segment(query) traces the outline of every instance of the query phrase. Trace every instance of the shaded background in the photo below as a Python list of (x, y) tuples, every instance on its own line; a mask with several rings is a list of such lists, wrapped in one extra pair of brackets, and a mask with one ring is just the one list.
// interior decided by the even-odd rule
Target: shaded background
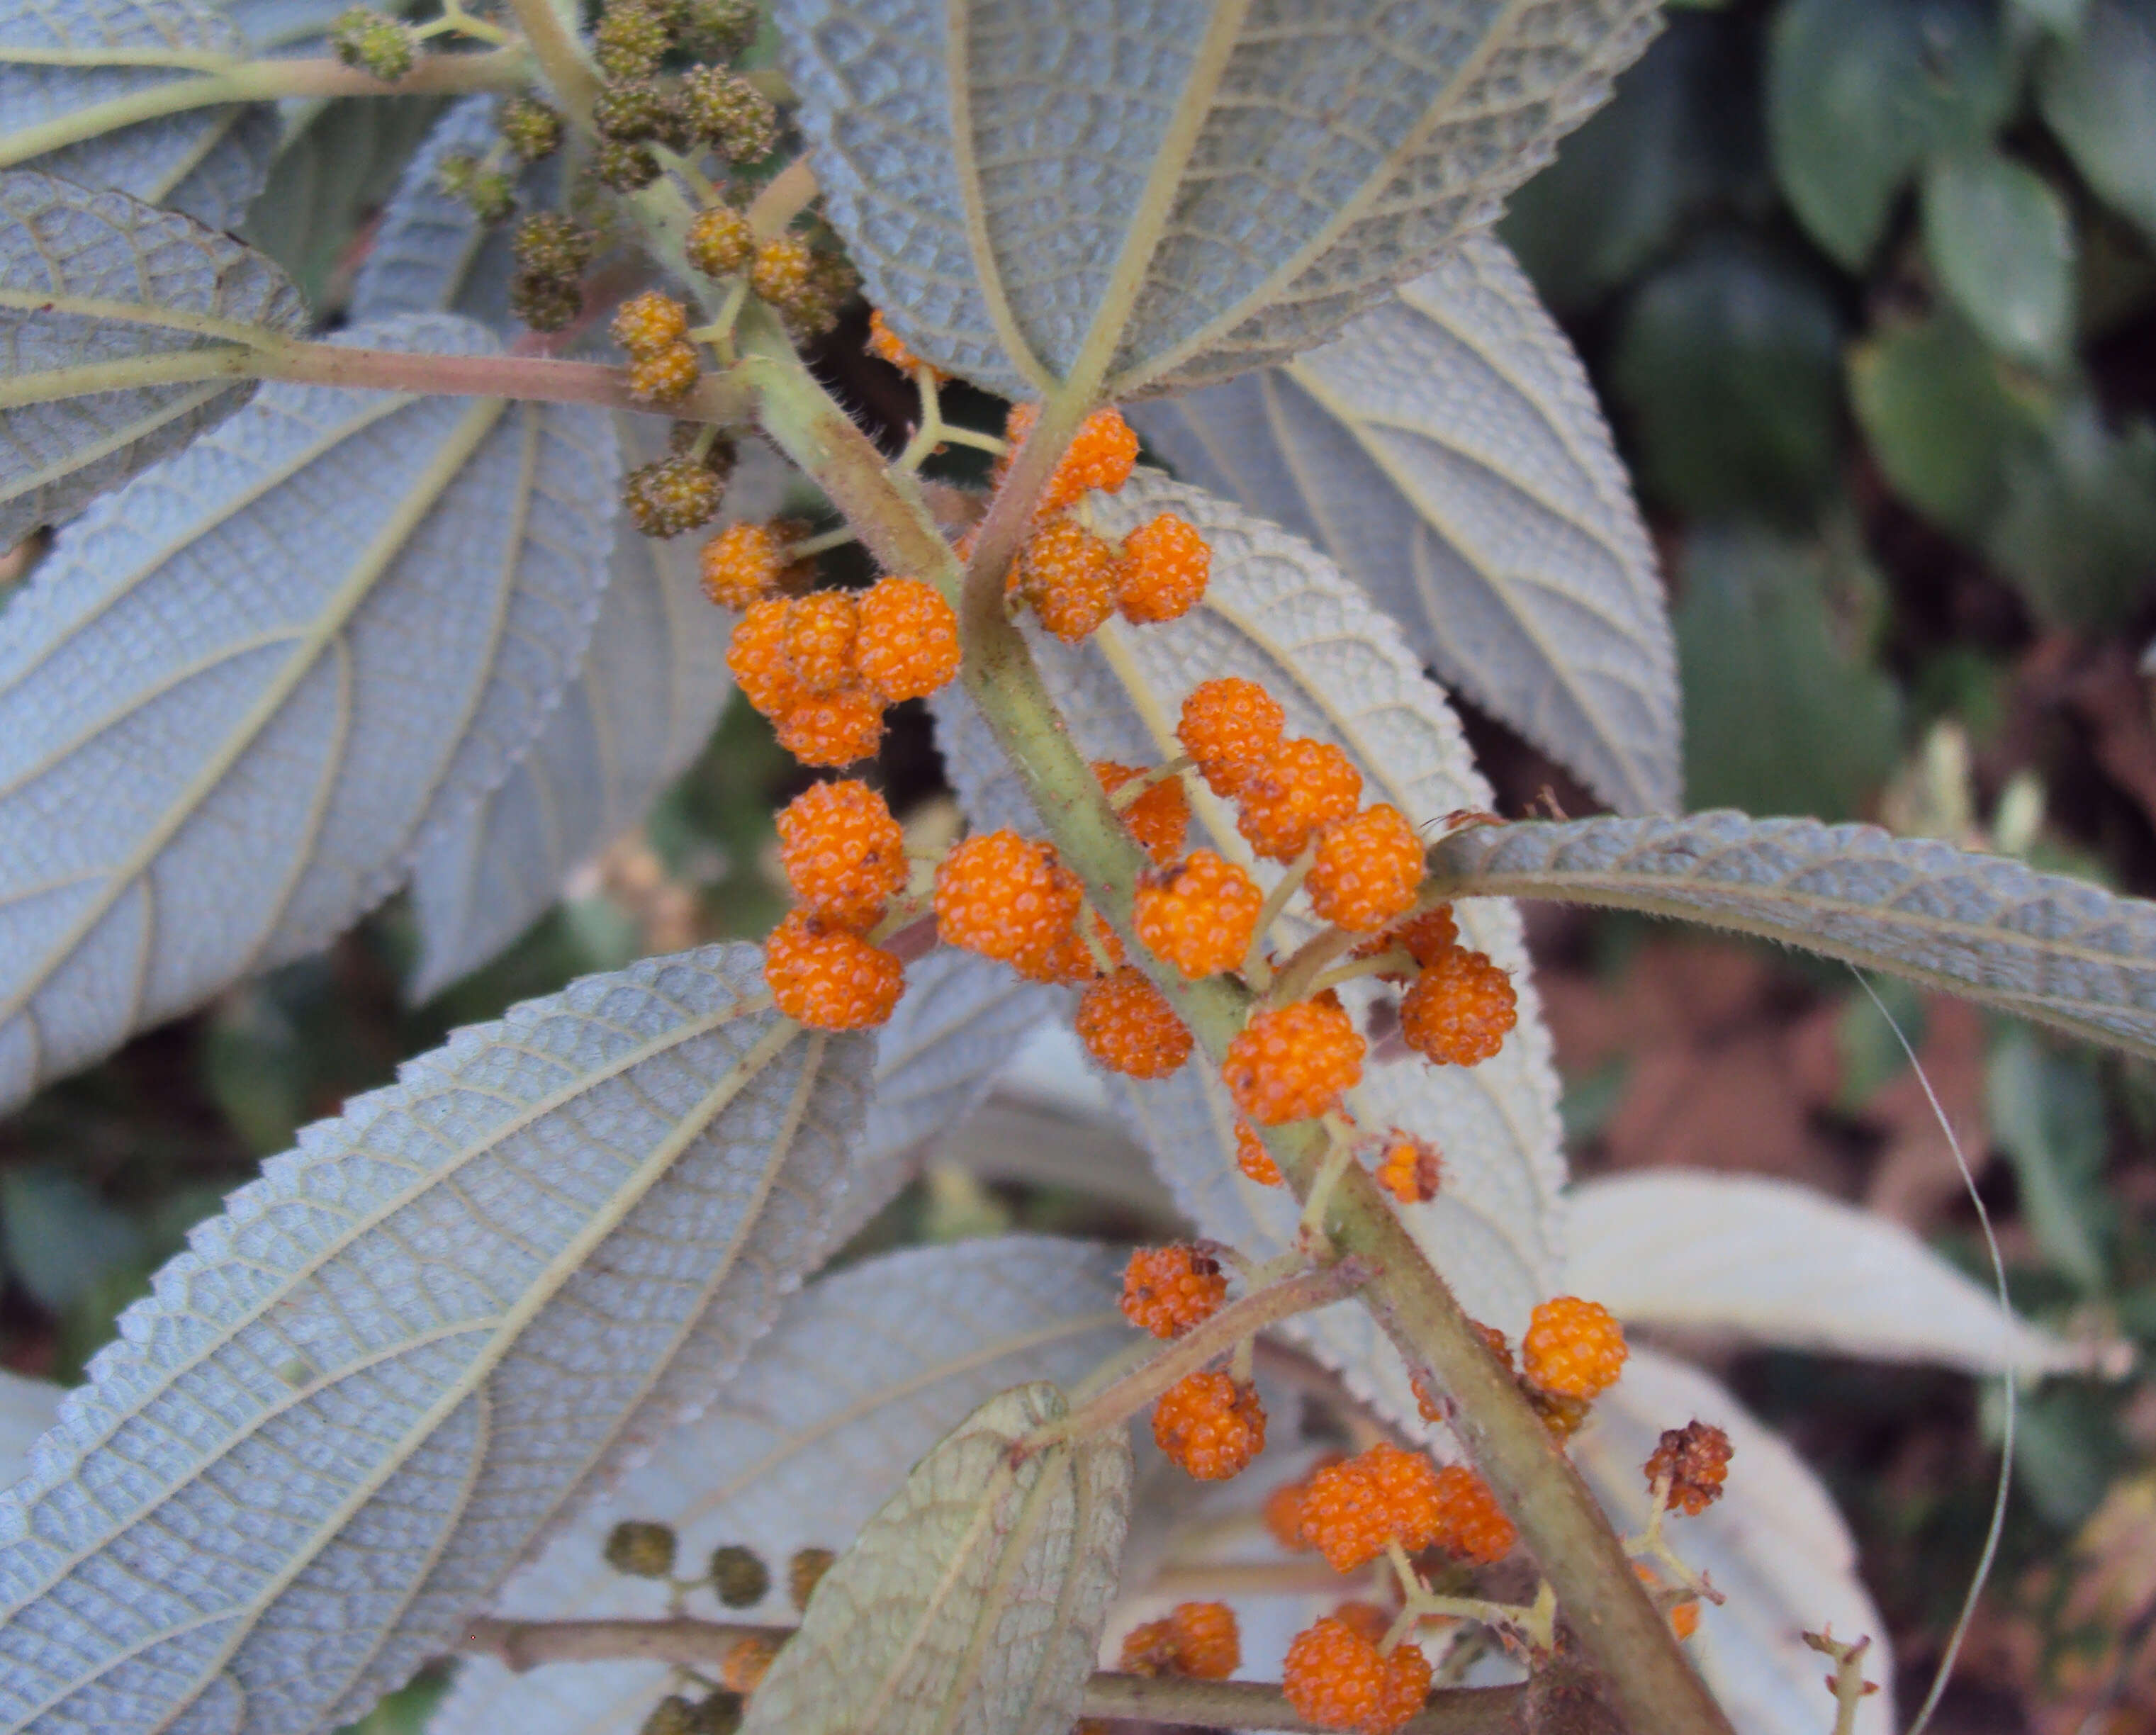
[[(1752, 0), (1682, 9), (1604, 110), (1519, 197), (1502, 229), (1589, 362), (1661, 547), (1680, 644), (1690, 804), (1864, 819), (2156, 894), (2156, 730), (2143, 659), (2156, 620), (2156, 0)], [(766, 929), (782, 907), (768, 817), (800, 779), (759, 718), (737, 704), (697, 768), (508, 956), (424, 1008), (401, 1004), (411, 927), (393, 903), (328, 952), (243, 988), (0, 1120), (0, 1365), (70, 1381), (188, 1227), (294, 1134), (459, 1024), (642, 952)], [(1840, 968), (1631, 921), (1537, 910), (1532, 920), (1580, 1173), (1673, 1164), (1789, 1176), (1897, 1219), (1976, 1271), (1981, 1242), (1947, 1142), (1886, 1020)], [(2028, 1399), (2005, 1549), (1938, 1728), (2128, 1735), (2156, 1727), (2156, 1380), (2054, 1382)], [(2022, 1307), (2061, 1328), (2101, 1325), (2156, 1352), (2156, 1075), (1944, 1000), (1882, 985), (1980, 1179)], [(1979, 1549), (1996, 1464), (1996, 1409), (1959, 1377), (1709, 1347), (1706, 1359), (1822, 1471), (1849, 1514), (1898, 1650), (1907, 1705), (1922, 1697)], [(289, 145), (250, 231), (291, 268), (317, 306), (336, 306), (403, 159), (436, 110), (418, 100), (332, 107)], [(947, 1173), (911, 1191), (870, 1232), (879, 1244), (1031, 1225), (1114, 1229), (1099, 1209), (1051, 1192), (985, 1188)], [(1505, 813), (1594, 810), (1581, 788), (1499, 726), (1468, 716)], [(917, 836), (955, 824), (918, 706), (899, 714), (880, 773)], [(851, 400), (896, 436), (912, 408), (899, 376), (862, 356), (857, 308), (819, 357)], [(954, 392), (954, 416), (987, 425), (996, 407)]]

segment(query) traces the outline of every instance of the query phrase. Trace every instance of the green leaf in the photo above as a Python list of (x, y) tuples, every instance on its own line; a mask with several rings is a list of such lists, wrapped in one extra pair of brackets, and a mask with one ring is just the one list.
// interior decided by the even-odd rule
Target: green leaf
[(1984, 1085), (1986, 1110), (1993, 1136), (2014, 1163), (2022, 1213), (2041, 1250), (2055, 1267), (2087, 1294), (2102, 1291), (2107, 1281), (2104, 1226), (2114, 1208), (2106, 1196), (2102, 1177), (2107, 1139), (2102, 1097), (2087, 1055), (2058, 1054), (2024, 1030), (2009, 1031), (1994, 1045), (1987, 1062)]
[[(403, 880), (414, 854), (503, 778), (535, 737), (588, 642), (612, 549), (618, 454), (607, 414), (592, 408), (272, 384), (237, 416), (72, 525), (0, 619), (0, 1104), (218, 991), (240, 973), (293, 958), (324, 943)], [(346, 331), (341, 340), (421, 352), (485, 353), (495, 341), (468, 321), (429, 315)]]
[(1499, 230), (1550, 307), (1563, 317), (1586, 311), (1669, 249), (1683, 227), (1714, 205), (1768, 192), (1764, 141), (1758, 125), (1758, 52), (1750, 27), (1717, 17), (1676, 17), (1640, 61), (1619, 79), (1612, 100), (1561, 144), (1554, 161), (1513, 194)]
[[(1132, 1340), (1117, 1305), (1122, 1260), (1115, 1250), (1066, 1239), (1013, 1236), (891, 1254), (814, 1281), (782, 1309), (777, 1323), (702, 1416), (665, 1434), (605, 1502), (590, 1505), (503, 1589), (498, 1612), (519, 1618), (660, 1618), (669, 1612), (670, 1586), (612, 1572), (602, 1559), (608, 1529), (623, 1515), (659, 1521), (675, 1528), (685, 1570), (696, 1570), (716, 1546), (748, 1546), (770, 1567), (773, 1583), (762, 1608), (743, 1617), (790, 1621), (785, 1564), (803, 1547), (843, 1549), (945, 1435), (994, 1394), (1028, 1379), (1073, 1386)], [(627, 1661), (518, 1673), (490, 1659), (466, 1658), (429, 1735), (561, 1735), (574, 1728), (631, 1730), (676, 1681), (667, 1665)]]
[(1432, 871), (1460, 896), (1541, 898), (1642, 911), (1748, 933), (1882, 970), (2142, 1055), (2156, 1056), (2156, 904), (2112, 896), (2090, 884), (1928, 839), (1901, 839), (1876, 828), (1712, 811), (1678, 820), (1610, 819), (1473, 828), (1446, 839), (1432, 852)]
[(820, 1581), (801, 1625), (751, 1699), (742, 1735), (849, 1735), (872, 1726), (880, 1735), (1063, 1735), (1074, 1722), (1116, 1583), (1128, 1517), (1132, 1459), (1125, 1430), (1039, 1448), (1014, 1462), (1014, 1446), (1066, 1414), (1062, 1394), (1051, 1384), (1021, 1385), (986, 1402), (925, 1458)]
[(1833, 819), (1853, 815), (1892, 770), (1899, 744), (1900, 697), (1892, 680), (1851, 655), (1837, 642), (1830, 598), (1834, 557), (1825, 549), (1790, 543), (1753, 530), (1724, 528), (1697, 531), (1688, 545), (1676, 624), (1687, 747), (1687, 792), (1695, 806), (1738, 805), (1754, 811), (1810, 813)]
[(2098, 403), (2086, 393), (2068, 399), (2051, 418), (2041, 439), (2017, 447), (2007, 455), (2002, 504), (1987, 536), (1986, 551), (2047, 620), (2099, 631), (2115, 629), (2134, 615), (2156, 571), (2156, 423), (2138, 417), (2118, 433), (2108, 427)]
[(0, 1172), (0, 1243), (8, 1274), (48, 1311), (61, 1313), (109, 1272), (134, 1262), (141, 1250), (141, 1234), (128, 1217), (100, 1199), (80, 1177), (55, 1165), (13, 1167)]
[(1756, 244), (1713, 238), (1639, 287), (1625, 310), (1611, 362), (1610, 388), (1632, 423), (1642, 486), (1685, 513), (1706, 516), (1748, 510), (1788, 520), (1802, 516), (1830, 483), (1840, 439), (1841, 316), (1826, 285), (1810, 272)]
[(1451, 682), (1570, 767), (1621, 812), (1674, 808), (1681, 780), (1674, 657), (1654, 555), (1583, 368), (1515, 264), (1494, 239), (1476, 234), (1389, 302), (1354, 320), (1335, 341), (1273, 371), (1133, 409), (1133, 421), (1187, 480), (1234, 500), (1322, 547), (1401, 624), (1414, 649)]
[(2150, 0), (2089, 0), (2082, 28), (2068, 39), (2048, 44), (2038, 59), (2035, 88), (2041, 112), (2097, 194), (2152, 237), (2156, 237), (2156, 4)]
[(2010, 459), (2039, 436), (2047, 406), (2033, 399), (1964, 322), (1942, 316), (1915, 325), (1887, 326), (1851, 348), (1848, 362), (1851, 400), (1874, 456), (1896, 493), (1925, 516), (1964, 538), (1975, 538), (1998, 515)]
[(1306, 350), (1475, 227), (1594, 105), (1652, 33), (1653, 0), (1475, 0), (1469, 6), (1407, 7), (1359, 0), (1321, 12), (1178, 0), (1134, 10), (1103, 0), (1015, 8), (975, 0), (780, 0), (776, 10), (826, 212), (863, 273), (869, 296), (919, 355), (1009, 397), (1034, 398), (1067, 381), (1080, 398), (1122, 398), (1226, 378)]
[(305, 309), (285, 274), (253, 249), (178, 214), (156, 210), (117, 192), (91, 192), (34, 171), (0, 173), (0, 546), (11, 546), (41, 523), (59, 521), (238, 410), (254, 392), (252, 382), (238, 380), (250, 335), (295, 331), (305, 321)]
[(0, 1509), (0, 1719), (55, 1731), (250, 1727), (307, 1735), (350, 1719), (439, 1652), (583, 1489), (619, 1468), (651, 1431), (703, 1406), (774, 1315), (783, 1291), (824, 1250), (829, 1201), (844, 1188), (862, 1114), (866, 1039), (803, 1032), (771, 1011), (757, 950), (737, 945), (653, 959), (525, 1005), (403, 1068), (398, 1084), (356, 1100), (235, 1194), (132, 1310)]
[(0, 168), (31, 166), (93, 190), (111, 188), (193, 217), (218, 230), (235, 228), (267, 178), (280, 131), (275, 108), (265, 103), (195, 105), (200, 82), (245, 58), (246, 43), (234, 23), (207, 0), (23, 0), (0, 12)]
[(1993, 5), (1982, 0), (1791, 0), (1775, 17), (1768, 66), (1768, 122), (1776, 175), (1798, 216), (1819, 244), (1850, 270), (1860, 269), (1878, 244), (1901, 187), (1927, 157), (1984, 142), (2010, 112), (2015, 89), (2012, 53)]
[(2058, 369), (2070, 358), (2074, 310), (2076, 247), (2070, 214), (2063, 200), (2038, 174), (1991, 149), (1947, 154), (1933, 159), (1925, 172), (1922, 189), (1923, 232), (1930, 265), (1946, 294), (1993, 346), (2006, 355), (2046, 369)]

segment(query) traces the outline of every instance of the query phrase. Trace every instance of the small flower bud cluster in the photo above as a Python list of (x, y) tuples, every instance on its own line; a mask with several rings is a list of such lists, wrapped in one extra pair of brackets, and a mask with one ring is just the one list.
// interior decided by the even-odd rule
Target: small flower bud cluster
[(333, 51), (341, 62), (386, 82), (404, 78), (415, 64), (418, 44), (413, 31), (398, 19), (365, 6), (354, 6), (337, 16), (331, 27), (331, 42)]

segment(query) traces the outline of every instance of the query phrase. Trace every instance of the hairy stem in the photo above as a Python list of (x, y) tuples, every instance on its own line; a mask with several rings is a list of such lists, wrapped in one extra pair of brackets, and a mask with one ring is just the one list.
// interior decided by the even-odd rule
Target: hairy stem
[[(1460, 1307), (1368, 1173), (1351, 1164), (1333, 1193), (1324, 1227), (1336, 1248), (1368, 1261), (1375, 1273), (1362, 1296), (1410, 1369), (1456, 1400), (1462, 1440), (1551, 1583), (1586, 1655), (1606, 1678), (1615, 1707), (1640, 1735), (1731, 1735), (1730, 1726), (1684, 1656), (1585, 1486), (1532, 1408), (1485, 1348)], [(1145, 862), (1067, 732), (1021, 635), (1004, 614), (1001, 573), (1031, 516), (1031, 500), (1083, 413), (1050, 400), (984, 523), (961, 604), (967, 690), (1020, 777), (1066, 864), (1081, 876), (1100, 911), (1130, 943), (1131, 897)], [(829, 494), (870, 548), (894, 567), (949, 585), (951, 561), (916, 490), (884, 470), (879, 454), (789, 353), (760, 357), (757, 394), (767, 430)], [(1130, 954), (1162, 990), (1216, 1066), (1245, 1022), (1252, 1001), (1247, 988), (1224, 976), (1189, 982), (1132, 942)], [(1306, 1200), (1327, 1151), (1323, 1129), (1314, 1122), (1276, 1129), (1267, 1143), (1299, 1199)]]
[(602, 86), (599, 74), (553, 0), (509, 0), (509, 8), (524, 33), (528, 49), (558, 103), (582, 126), (589, 131), (593, 104)]
[(194, 78), (165, 81), (10, 132), (0, 142), (0, 168), (13, 167), (72, 144), (150, 119), (228, 103), (290, 98), (452, 94), (517, 89), (530, 80), (532, 61), (520, 44), (484, 52), (425, 56), (400, 80), (383, 80), (331, 58), (235, 61)]
[(726, 373), (706, 374), (687, 396), (663, 408), (631, 396), (624, 369), (608, 364), (514, 355), (457, 356), (367, 349), (289, 340), (256, 351), (243, 371), (255, 377), (336, 386), (455, 396), (466, 395), (595, 405), (678, 419), (724, 424), (745, 421), (749, 408), (748, 394), (737, 379)]
[[(552, 1663), (623, 1660), (650, 1661), (692, 1668), (716, 1668), (743, 1638), (766, 1638), (783, 1645), (796, 1630), (786, 1627), (676, 1618), (661, 1620), (509, 1620), (481, 1618), (467, 1625), (459, 1648), (466, 1654), (492, 1655), (519, 1672)], [(1101, 1671), (1086, 1686), (1081, 1714), (1106, 1718), (1220, 1729), (1258, 1728), (1316, 1732), (1322, 1727), (1300, 1717), (1278, 1686), (1243, 1682), (1215, 1682), (1166, 1677), (1157, 1679)], [(1399, 1735), (1505, 1735), (1515, 1728), (1522, 1688), (1455, 1689), (1439, 1693)]]

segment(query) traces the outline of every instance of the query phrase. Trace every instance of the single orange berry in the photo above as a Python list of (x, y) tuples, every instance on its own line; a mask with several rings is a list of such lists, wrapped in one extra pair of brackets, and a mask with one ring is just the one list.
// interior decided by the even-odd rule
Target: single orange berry
[(1109, 1070), (1143, 1080), (1170, 1076), (1187, 1061), (1193, 1050), (1193, 1036), (1158, 989), (1137, 969), (1126, 966), (1088, 988), (1080, 1000), (1075, 1019), (1077, 1032), (1091, 1056)]
[(1283, 1179), (1282, 1173), (1260, 1138), (1247, 1121), (1238, 1118), (1235, 1129), (1237, 1164), (1241, 1173), (1260, 1185), (1281, 1185)]
[[(1111, 406), (1094, 412), (1079, 428), (1045, 488), (1035, 511), (1043, 519), (1063, 510), (1091, 490), (1115, 493), (1129, 480), (1138, 451), (1138, 438), (1117, 410)], [(1004, 435), (1009, 449), (995, 467), (994, 483), (999, 487), (1039, 418), (1038, 404), (1015, 404), (1007, 416)]]
[(1199, 684), (1183, 701), (1177, 731), (1178, 741), (1215, 794), (1234, 799), (1245, 779), (1264, 767), (1281, 746), (1286, 716), (1282, 707), (1254, 681), (1226, 676)]
[(1081, 882), (1059, 862), (1052, 845), (1023, 837), (1013, 830), (998, 830), (968, 838), (951, 850), (937, 873), (935, 901), (940, 940), (1005, 962), (1052, 955), (1063, 937), (1074, 929), (1082, 902)]
[(1508, 1555), (1517, 1541), (1517, 1531), (1482, 1479), (1466, 1466), (1453, 1465), (1436, 1471), (1437, 1522), (1430, 1542), (1481, 1564), (1491, 1564)]
[(778, 1643), (772, 1636), (756, 1635), (740, 1639), (726, 1651), (721, 1662), (720, 1672), (722, 1685), (732, 1692), (745, 1695), (752, 1694), (764, 1679), (778, 1654)]
[(796, 910), (788, 913), (766, 945), (765, 978), (778, 1011), (808, 1028), (833, 1031), (872, 1028), (887, 1022), (904, 989), (904, 966), (898, 955), (874, 946), (846, 928), (825, 925), (806, 911)]
[(788, 601), (784, 649), (789, 669), (801, 690), (820, 696), (856, 682), (855, 650), (858, 632), (858, 608), (854, 595), (843, 590), (824, 590)]
[(1246, 870), (1208, 850), (1199, 850), (1170, 873), (1147, 875), (1136, 891), (1132, 921), (1140, 942), (1193, 979), (1240, 965), (1249, 950), (1265, 896)]
[(629, 395), (640, 401), (670, 404), (686, 396), (696, 386), (701, 376), (701, 361), (696, 347), (685, 341), (677, 341), (633, 361), (627, 375)]
[(935, 588), (920, 580), (887, 577), (874, 584), (857, 598), (856, 658), (860, 675), (888, 702), (926, 697), (948, 684), (960, 670), (961, 649), (956, 611)]
[(793, 671), (787, 653), (788, 603), (775, 597), (752, 603), (736, 624), (729, 639), (727, 666), (742, 693), (759, 713), (769, 718), (782, 716), (808, 696)]
[(1441, 1176), (1441, 1159), (1436, 1147), (1404, 1133), (1397, 1133), (1383, 1150), (1376, 1173), (1376, 1180), (1403, 1204), (1425, 1203), (1437, 1196)]
[[(910, 375), (925, 364), (888, 323), (880, 310), (871, 309), (866, 346), (869, 353)], [(932, 370), (938, 382), (948, 377), (940, 369)]]
[(1619, 1379), (1628, 1353), (1621, 1325), (1602, 1304), (1571, 1296), (1559, 1296), (1537, 1305), (1521, 1347), (1522, 1372), (1529, 1381), (1543, 1390), (1563, 1397), (1591, 1400)]
[(1178, 1337), (1217, 1312), (1226, 1298), (1227, 1281), (1217, 1260), (1197, 1248), (1183, 1243), (1133, 1251), (1127, 1265), (1121, 1303), (1123, 1316), (1133, 1325), (1164, 1341)]
[(654, 357), (685, 337), (689, 325), (685, 304), (658, 290), (649, 289), (623, 302), (615, 313), (609, 328), (613, 340), (637, 360)]
[(1125, 619), (1135, 624), (1160, 623), (1182, 617), (1204, 598), (1209, 575), (1211, 551), (1194, 526), (1173, 514), (1160, 514), (1129, 533), (1124, 540), (1117, 576), (1116, 606)]
[(777, 592), (787, 562), (785, 545), (775, 524), (737, 523), (726, 526), (704, 544), (700, 555), (701, 575), (705, 594), (716, 605), (743, 610)]
[(1402, 1035), (1409, 1045), (1435, 1063), (1475, 1065), (1496, 1054), (1517, 1020), (1517, 993), (1508, 974), (1484, 954), (1455, 947), (1424, 968), (1402, 998), (1399, 1014)]
[(1298, 737), (1284, 742), (1262, 765), (1243, 780), (1235, 796), (1239, 804), (1238, 829), (1259, 855), (1281, 861), (1292, 861), (1320, 830), (1353, 816), (1361, 797), (1362, 776), (1342, 750), (1327, 743)]
[(1009, 582), (1020, 598), (1033, 608), (1046, 630), (1066, 644), (1081, 641), (1106, 620), (1114, 609), (1116, 557), (1112, 548), (1096, 535), (1070, 519), (1057, 519), (1035, 531), (1023, 548)]
[(1428, 1697), (1431, 1669), (1423, 1652), (1412, 1644), (1402, 1644), (1388, 1655), (1380, 1653), (1376, 1640), (1337, 1615), (1322, 1618), (1293, 1639), (1284, 1660), (1283, 1687), (1289, 1702), (1303, 1717), (1323, 1728), (1358, 1732), (1358, 1735), (1387, 1735), (1419, 1712)]
[(1321, 1115), (1336, 1105), (1341, 1094), (1359, 1081), (1366, 1043), (1336, 998), (1328, 997), (1258, 1012), (1230, 1044), (1222, 1074), (1240, 1111), (1257, 1126), (1270, 1127)]
[(781, 863), (794, 896), (810, 913), (826, 924), (864, 932), (880, 918), (887, 901), (904, 890), (908, 878), (903, 834), (881, 795), (857, 779), (818, 782), (793, 799), (777, 819)]
[(1318, 918), (1356, 934), (1374, 932), (1413, 905), (1424, 873), (1424, 851), (1417, 830), (1396, 808), (1379, 803), (1326, 829), (1318, 837), (1315, 860), (1304, 885)]
[(781, 746), (804, 765), (822, 767), (841, 767), (874, 756), (879, 751), (884, 731), (884, 708), (879, 697), (865, 685), (857, 683), (824, 695), (804, 697), (775, 719), (775, 733)]
[[(1172, 866), (1181, 856), (1190, 818), (1188, 797), (1179, 778), (1168, 777), (1152, 784), (1121, 811), (1124, 826), (1147, 852), (1156, 868)], [(1146, 774), (1138, 768), (1110, 761), (1095, 761), (1092, 767), (1105, 791), (1112, 796), (1133, 779)]]
[(1681, 1641), (1688, 1640), (1697, 1634), (1701, 1617), (1701, 1604), (1696, 1598), (1677, 1604), (1671, 1611), (1670, 1619), (1673, 1633)]
[(1254, 1388), (1238, 1385), (1227, 1373), (1213, 1370), (1189, 1375), (1173, 1387), (1156, 1402), (1152, 1426), (1155, 1442), (1164, 1455), (1196, 1480), (1227, 1480), (1240, 1473), (1264, 1448), (1266, 1418)]
[(1669, 1481), (1666, 1505), (1671, 1511), (1693, 1517), (1701, 1514), (1722, 1495), (1733, 1450), (1726, 1431), (1695, 1419), (1682, 1428), (1663, 1431), (1657, 1446), (1643, 1467), (1650, 1489), (1666, 1476)]

